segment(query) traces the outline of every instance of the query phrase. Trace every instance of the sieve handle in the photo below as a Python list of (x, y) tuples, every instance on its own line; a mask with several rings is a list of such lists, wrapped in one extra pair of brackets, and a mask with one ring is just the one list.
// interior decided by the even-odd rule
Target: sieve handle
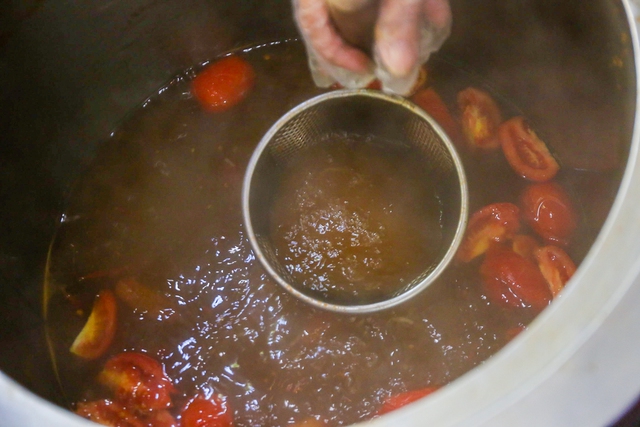
[(379, 0), (327, 0), (331, 17), (336, 28), (341, 35), (349, 44), (362, 50), (370, 56), (372, 54), (374, 38), (374, 30), (377, 18), (379, 5)]

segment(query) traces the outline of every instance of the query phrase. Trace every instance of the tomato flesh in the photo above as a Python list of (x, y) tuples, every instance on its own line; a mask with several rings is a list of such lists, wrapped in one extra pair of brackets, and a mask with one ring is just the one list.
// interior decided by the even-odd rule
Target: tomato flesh
[(197, 396), (190, 401), (184, 409), (181, 415), (181, 427), (229, 427), (233, 426), (233, 420), (232, 413), (225, 399), (218, 395), (214, 395), (212, 398), (208, 399), (202, 396)]
[(534, 261), (536, 262), (535, 253), (540, 246), (537, 241), (532, 237), (527, 235), (520, 234), (513, 236), (512, 243), (512, 247), (513, 251), (527, 259)]
[(411, 97), (412, 102), (419, 106), (439, 124), (455, 145), (456, 144), (460, 145), (461, 137), (461, 133), (457, 123), (453, 118), (448, 108), (442, 99), (435, 90), (428, 88), (419, 91)]
[(439, 388), (436, 387), (430, 387), (426, 388), (420, 389), (406, 392), (394, 395), (385, 400), (382, 406), (378, 412), (378, 415), (382, 415), (391, 412), (400, 408), (406, 405), (416, 401), (434, 392)]
[(498, 129), (498, 133), (503, 152), (508, 162), (514, 171), (524, 178), (532, 181), (541, 182), (547, 181), (553, 178), (557, 173), (559, 169), (559, 165), (549, 151), (546, 145), (535, 133), (528, 125), (523, 117), (519, 116), (511, 119), (500, 125)]
[(456, 255), (457, 259), (464, 262), (468, 262), (477, 257), (485, 253), (494, 242), (502, 242), (514, 236), (520, 227), (519, 214), (519, 209), (516, 205), (509, 203), (495, 203), (484, 207), (472, 215), (469, 221), (465, 235)]
[(529, 307), (540, 310), (547, 306), (551, 300), (552, 296), (545, 279), (536, 264), (516, 253), (512, 250), (501, 245), (495, 245), (488, 251), (480, 268), (480, 272), (482, 279), (483, 289), (486, 295), (491, 301), (506, 307), (520, 307), (525, 308)]
[(502, 116), (499, 108), (495, 102), (489, 94), (477, 88), (469, 87), (458, 94), (457, 98), (459, 109), (461, 113), (461, 123), (463, 132), (470, 147), (485, 150), (494, 150), (500, 148), (500, 143), (497, 133), (498, 127), (502, 121)]
[(248, 94), (254, 85), (255, 79), (255, 73), (251, 65), (247, 61), (237, 56), (233, 55), (224, 58), (204, 68), (194, 79), (192, 83), (192, 93), (200, 103), (205, 110), (212, 112), (221, 112), (229, 109), (242, 101)]
[(521, 193), (520, 204), (523, 221), (528, 225), (541, 237), (547, 242), (564, 246), (568, 244), (577, 226), (577, 216), (572, 203), (568, 195), (560, 185), (554, 182), (531, 184)]
[(76, 411), (76, 414), (94, 422), (109, 427), (145, 427), (148, 425), (142, 422), (138, 416), (119, 403), (104, 399), (96, 401), (78, 403)]
[(92, 360), (101, 356), (106, 352), (114, 338), (117, 327), (117, 306), (115, 297), (112, 291), (108, 290), (104, 290), (99, 293), (94, 302), (90, 316), (82, 329), (75, 339), (70, 348), (72, 353), (85, 359)]
[(168, 408), (172, 406), (170, 394), (174, 392), (173, 386), (160, 363), (146, 355), (134, 352), (119, 353), (107, 361), (104, 368), (99, 375), (98, 380), (113, 392), (117, 401), (144, 413)]
[(536, 256), (540, 270), (547, 282), (550, 290), (554, 298), (559, 294), (566, 284), (576, 271), (576, 266), (567, 253), (557, 246), (550, 245), (541, 248), (536, 251)]

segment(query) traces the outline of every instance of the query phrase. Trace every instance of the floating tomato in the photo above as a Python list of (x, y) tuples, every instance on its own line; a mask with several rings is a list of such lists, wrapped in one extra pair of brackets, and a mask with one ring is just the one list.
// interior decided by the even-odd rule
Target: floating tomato
[(520, 196), (520, 205), (523, 220), (539, 235), (547, 242), (563, 245), (567, 245), (577, 225), (577, 216), (569, 196), (559, 184), (552, 182), (529, 185)]
[(159, 321), (163, 321), (169, 319), (176, 313), (172, 303), (168, 297), (136, 279), (131, 277), (120, 279), (116, 284), (115, 289), (115, 295), (127, 305), (136, 311), (141, 317), (154, 319)]
[(132, 352), (125, 352), (117, 355), (108, 360), (98, 377), (99, 381), (115, 394), (116, 400), (141, 412), (148, 412), (156, 410), (166, 409), (172, 405), (170, 394), (174, 392), (173, 384), (166, 374), (161, 364), (150, 357), (140, 353)]
[(411, 100), (420, 107), (434, 119), (442, 128), (453, 142), (458, 144), (461, 139), (461, 134), (458, 125), (451, 115), (449, 109), (435, 90), (428, 88), (419, 91), (411, 97)]
[(419, 389), (406, 392), (394, 395), (385, 400), (382, 406), (378, 412), (378, 415), (382, 415), (388, 413), (415, 401), (416, 401), (434, 392), (439, 388), (435, 387), (429, 387), (427, 388)]
[(458, 105), (461, 113), (461, 123), (463, 132), (469, 145), (473, 148), (477, 148), (485, 150), (495, 150), (501, 145), (497, 133), (498, 128), (502, 121), (502, 116), (499, 108), (495, 102), (489, 94), (481, 90), (470, 87), (458, 93), (457, 98)]
[(503, 152), (508, 162), (514, 171), (522, 177), (532, 181), (536, 181), (540, 182), (549, 180), (555, 176), (559, 169), (558, 163), (550, 153), (546, 145), (528, 125), (523, 117), (515, 117), (503, 123), (498, 129), (498, 133)]
[(108, 400), (97, 400), (99, 401), (83, 402), (77, 404), (76, 414), (94, 422), (109, 427), (147, 427), (147, 424), (142, 422), (137, 415), (132, 412), (119, 403)]
[(545, 279), (536, 264), (516, 253), (512, 250), (501, 245), (494, 245), (487, 253), (480, 269), (484, 292), (491, 301), (509, 307), (530, 307), (540, 310), (550, 303), (552, 296)]
[(464, 239), (461, 244), (456, 255), (457, 259), (464, 262), (468, 262), (487, 251), (490, 245), (494, 242), (502, 242), (514, 236), (520, 227), (518, 207), (510, 203), (496, 203), (484, 207), (472, 215), (468, 224)]
[(95, 359), (103, 355), (109, 347), (115, 335), (117, 324), (117, 307), (116, 300), (113, 294), (110, 290), (104, 290), (99, 293), (94, 302), (90, 316), (82, 329), (70, 347), (72, 353), (89, 360)]
[(218, 112), (227, 110), (237, 104), (245, 98), (254, 85), (255, 77), (255, 73), (251, 65), (243, 59), (238, 56), (232, 55), (224, 58), (204, 68), (195, 78), (192, 83), (192, 92), (206, 111)]
[(197, 396), (188, 403), (181, 414), (181, 427), (233, 427), (233, 418), (231, 410), (223, 396), (215, 395), (209, 399), (202, 396)]
[(513, 251), (527, 259), (534, 261), (536, 261), (535, 254), (536, 251), (540, 246), (536, 240), (532, 237), (527, 235), (520, 234), (514, 236), (512, 240), (512, 247)]
[(576, 271), (576, 266), (567, 253), (559, 247), (550, 245), (541, 248), (536, 251), (536, 256), (539, 268), (542, 274), (546, 280), (553, 297), (556, 297)]

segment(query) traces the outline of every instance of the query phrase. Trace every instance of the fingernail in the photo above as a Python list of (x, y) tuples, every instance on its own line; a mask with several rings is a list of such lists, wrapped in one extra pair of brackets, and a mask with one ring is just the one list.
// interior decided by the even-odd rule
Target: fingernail
[(404, 77), (409, 74), (414, 64), (415, 59), (413, 50), (408, 42), (404, 40), (399, 40), (380, 46), (380, 53), (382, 61), (384, 65), (390, 73), (396, 77)]

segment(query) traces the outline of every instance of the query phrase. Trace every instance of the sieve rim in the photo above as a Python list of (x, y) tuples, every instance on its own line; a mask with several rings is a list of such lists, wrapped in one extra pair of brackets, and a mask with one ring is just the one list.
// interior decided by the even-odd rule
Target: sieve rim
[[(439, 277), (452, 260), (463, 238), (468, 218), (468, 185), (462, 162), (453, 143), (438, 123), (420, 107), (404, 97), (368, 89), (341, 89), (316, 96), (299, 104), (291, 109), (272, 125), (262, 138), (254, 150), (247, 166), (243, 181), (242, 194), (242, 211), (244, 226), (254, 254), (270, 276), (289, 293), (312, 306), (329, 311), (348, 314), (362, 314), (388, 309), (407, 301), (423, 291)], [(272, 266), (263, 252), (254, 230), (250, 203), (253, 177), (257, 166), (268, 145), (280, 129), (292, 119), (304, 111), (323, 102), (339, 98), (358, 97), (360, 96), (379, 99), (403, 107), (428, 122), (446, 147), (454, 165), (459, 184), (460, 196), (460, 210), (455, 232), (448, 249), (433, 270), (422, 280), (410, 288), (385, 300), (364, 304), (342, 304), (327, 302), (304, 293), (284, 279)]]

